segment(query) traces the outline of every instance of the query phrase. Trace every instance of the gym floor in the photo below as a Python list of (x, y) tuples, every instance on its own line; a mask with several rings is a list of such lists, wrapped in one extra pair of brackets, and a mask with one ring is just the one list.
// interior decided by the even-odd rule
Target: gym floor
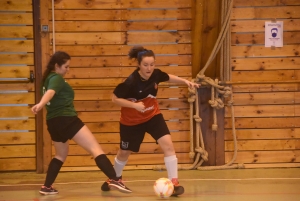
[[(179, 171), (179, 178), (180, 184), (185, 187), (185, 192), (182, 196), (166, 198), (168, 200), (193, 201), (296, 201), (300, 201), (300, 168), (283, 168), (281, 169), (243, 169), (221, 170), (209, 171), (193, 170)], [(117, 191), (101, 192), (100, 186), (106, 178), (104, 174), (100, 171), (80, 172), (60, 172), (53, 186), (60, 191), (58, 195), (40, 195), (38, 191), (44, 180), (46, 174), (37, 174), (33, 172), (0, 173), (0, 201), (61, 201), (77, 201), (81, 200), (88, 201), (104, 200), (111, 201), (134, 201), (165, 200), (155, 196), (152, 186), (155, 180), (161, 177), (166, 177), (166, 171), (139, 170), (129, 171), (123, 172), (124, 183), (134, 192), (130, 194), (124, 194)]]

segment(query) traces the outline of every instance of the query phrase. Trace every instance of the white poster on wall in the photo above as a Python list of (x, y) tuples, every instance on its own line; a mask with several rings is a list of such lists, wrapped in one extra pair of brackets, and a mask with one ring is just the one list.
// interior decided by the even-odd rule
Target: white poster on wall
[(275, 21), (277, 22), (266, 21), (265, 24), (265, 47), (283, 47), (283, 21)]

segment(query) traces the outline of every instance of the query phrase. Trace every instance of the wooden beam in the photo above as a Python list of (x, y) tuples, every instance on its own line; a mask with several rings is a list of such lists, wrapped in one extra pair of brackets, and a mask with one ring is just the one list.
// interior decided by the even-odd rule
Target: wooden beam
[(202, 50), (201, 46), (202, 44), (202, 39), (203, 11), (204, 0), (193, 0), (192, 3), (192, 55), (193, 53), (192, 60), (192, 76), (195, 77), (199, 72), (201, 68), (201, 64), (202, 56), (201, 58)]
[[(202, 39), (201, 37), (202, 44), (201, 46), (202, 50), (202, 54), (201, 63), (200, 65), (202, 69), (205, 65), (213, 49), (218, 37), (221, 23), (220, 24), (221, 18), (220, 14), (221, 12), (221, 0), (211, 0), (209, 1), (204, 1), (203, 11), (202, 34)], [(216, 57), (209, 66), (204, 73), (205, 75), (214, 79), (215, 78), (219, 75), (218, 57)]]
[[(40, 0), (37, 0), (33, 1), (33, 16), (34, 40), (34, 61), (35, 67), (34, 71), (35, 75), (35, 103), (39, 102), (42, 96), (39, 89), (41, 88), (42, 70), (40, 67), (42, 63), (41, 58), (41, 52), (42, 48), (41, 47), (40, 16)], [(35, 127), (36, 133), (36, 172), (39, 173), (43, 173), (43, 165), (42, 167), (43, 159), (43, 140), (42, 135), (39, 134), (42, 133), (43, 129), (43, 111), (42, 111), (37, 114), (35, 119), (36, 121), (36, 129)]]
[[(46, 173), (48, 169), (48, 166), (52, 158), (51, 152), (52, 146), (51, 139), (49, 134), (47, 130), (47, 127), (44, 120), (43, 122), (43, 127), (42, 131), (40, 131), (39, 135), (41, 135), (43, 139), (43, 159), (42, 164), (39, 164), (43, 167), (40, 167), (42, 171), (41, 173)], [(43, 48), (41, 52), (42, 52), (41, 57), (41, 68), (43, 72), (46, 68), (47, 63), (50, 57), (50, 49), (49, 45), (50, 45), (49, 33), (44, 32), (42, 37), (41, 38), (41, 44)], [(40, 24), (43, 25), (49, 25), (49, 18), (48, 13), (50, 6), (51, 6), (49, 1), (40, 1), (40, 14), (41, 12), (40, 20)], [(45, 119), (45, 115), (46, 111), (47, 110), (43, 109), (43, 119)]]

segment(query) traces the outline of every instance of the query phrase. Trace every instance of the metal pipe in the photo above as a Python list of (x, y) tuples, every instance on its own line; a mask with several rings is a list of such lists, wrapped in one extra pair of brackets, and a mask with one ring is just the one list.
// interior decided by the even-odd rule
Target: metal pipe
[(55, 49), (55, 44), (56, 46), (55, 39), (55, 23), (54, 8), (54, 0), (52, 0), (52, 38), (53, 36), (52, 42), (53, 48), (53, 52), (54, 54), (56, 50)]

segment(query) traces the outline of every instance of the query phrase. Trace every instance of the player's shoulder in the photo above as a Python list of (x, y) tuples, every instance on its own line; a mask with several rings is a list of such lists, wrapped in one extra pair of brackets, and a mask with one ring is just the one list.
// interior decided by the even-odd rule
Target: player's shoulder
[(162, 69), (155, 68), (153, 72), (153, 74), (155, 74), (159, 75), (163, 73), (166, 73), (161, 70)]
[(134, 72), (129, 75), (123, 83), (127, 85), (130, 85), (135, 83), (138, 79), (138, 77), (139, 75), (137, 70), (134, 71)]
[(55, 73), (50, 75), (49, 75), (48, 79), (51, 81), (64, 81), (64, 78), (60, 75)]

